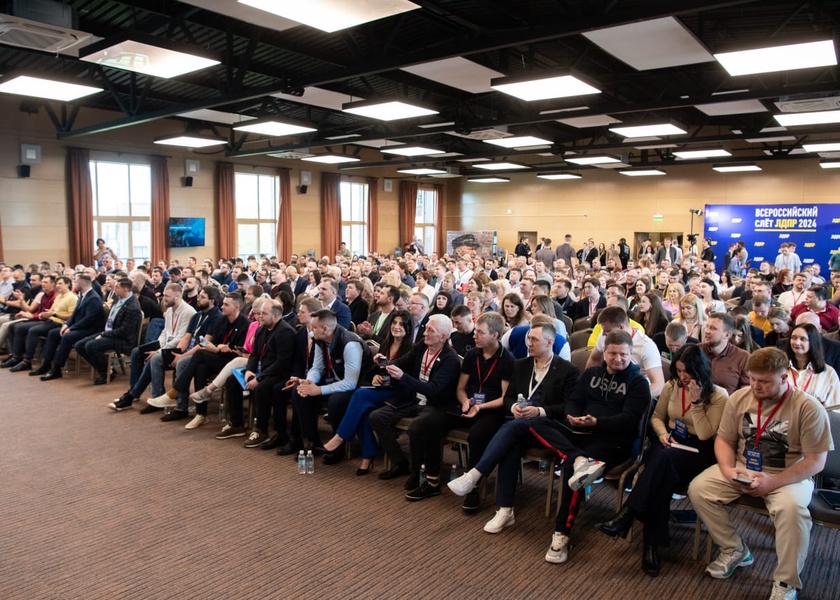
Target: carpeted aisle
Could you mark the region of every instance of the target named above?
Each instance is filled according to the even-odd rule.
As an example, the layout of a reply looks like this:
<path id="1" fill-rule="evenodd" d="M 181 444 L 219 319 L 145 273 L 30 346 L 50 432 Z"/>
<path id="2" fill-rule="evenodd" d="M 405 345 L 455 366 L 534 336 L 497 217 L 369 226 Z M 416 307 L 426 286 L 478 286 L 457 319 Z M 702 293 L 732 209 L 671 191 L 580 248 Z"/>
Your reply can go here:
<path id="1" fill-rule="evenodd" d="M 609 483 L 596 487 L 591 502 L 583 507 L 572 538 L 574 546 L 569 563 L 555 566 L 543 560 L 554 522 L 542 516 L 545 479 L 529 466 L 520 490 L 515 526 L 494 537 L 481 530 L 492 514 L 490 506 L 477 516 L 467 517 L 460 511 L 460 500 L 445 490 L 443 496 L 412 504 L 403 499 L 402 480 L 382 483 L 374 475 L 355 477 L 356 460 L 328 468 L 317 462 L 315 476 L 298 476 L 295 461 L 272 453 L 242 448 L 243 439 L 216 441 L 217 420 L 194 432 L 184 430 L 184 422 L 160 423 L 157 414 L 142 416 L 135 410 L 114 414 L 105 405 L 125 390 L 127 377 L 121 376 L 108 386 L 94 387 L 84 375 L 46 383 L 0 370 L 3 416 L 0 421 L 2 492 L 0 503 L 0 599 L 230 598 L 592 598 L 766 599 L 775 558 L 771 526 L 766 518 L 739 513 L 737 518 L 757 563 L 724 582 L 705 577 L 702 564 L 689 560 L 693 527 L 675 526 L 672 550 L 663 552 L 663 575 L 653 580 L 640 572 L 640 530 L 632 543 L 606 538 L 593 527 L 612 510 L 616 491 Z M 838 533 L 815 527 L 802 599 L 821 600 L 840 597 Z"/>

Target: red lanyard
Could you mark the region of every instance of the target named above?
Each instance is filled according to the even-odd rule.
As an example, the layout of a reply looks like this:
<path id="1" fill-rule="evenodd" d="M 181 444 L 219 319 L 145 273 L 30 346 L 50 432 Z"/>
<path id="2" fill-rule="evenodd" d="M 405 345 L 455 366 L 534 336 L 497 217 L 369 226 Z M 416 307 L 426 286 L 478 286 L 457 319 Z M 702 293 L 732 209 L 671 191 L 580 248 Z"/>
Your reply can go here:
<path id="1" fill-rule="evenodd" d="M 425 351 L 423 359 L 421 369 L 421 374 L 427 377 L 429 373 L 433 364 L 441 352 L 443 348 L 440 349 L 437 353 L 430 357 L 430 358 L 427 362 L 426 357 L 430 355 L 428 349 Z"/>
<path id="2" fill-rule="evenodd" d="M 225 344 L 234 332 L 235 331 L 234 329 L 230 329 L 224 337 L 222 341 L 222 344 Z"/>
<path id="3" fill-rule="evenodd" d="M 760 439 L 762 434 L 782 405 L 785 401 L 791 390 L 790 385 L 788 385 L 788 389 L 782 397 L 778 404 L 774 408 L 768 416 L 763 425 L 761 423 L 761 415 L 762 403 L 759 401 L 757 412 L 757 426 L 755 447 L 759 446 Z"/>
<path id="4" fill-rule="evenodd" d="M 329 351 L 328 345 L 324 344 L 322 348 L 326 364 L 328 376 L 334 376 L 331 358 Z"/>
<path id="5" fill-rule="evenodd" d="M 792 367 L 790 371 L 792 378 L 795 387 L 801 387 L 797 383 L 797 373 Z M 809 386 L 813 376 L 813 373 L 809 375 L 804 387 L 800 388 L 806 393 Z"/>
<path id="6" fill-rule="evenodd" d="M 480 359 L 478 355 L 476 357 L 476 368 L 478 373 L 479 385 L 479 393 L 481 393 L 483 388 L 483 384 L 488 380 L 498 362 L 499 358 L 498 355 L 493 362 L 486 376 L 487 377 L 482 378 L 481 373 L 480 363 Z"/>
<path id="7" fill-rule="evenodd" d="M 690 401 L 688 406 L 686 406 L 685 399 L 685 387 L 681 388 L 681 395 L 682 413 L 681 417 L 685 417 L 684 416 L 691 406 L 692 403 Z"/>
<path id="8" fill-rule="evenodd" d="M 175 335 L 177 329 L 177 325 L 180 319 L 180 313 L 176 316 L 173 314 L 172 332 L 171 330 L 172 336 L 176 336 Z"/>

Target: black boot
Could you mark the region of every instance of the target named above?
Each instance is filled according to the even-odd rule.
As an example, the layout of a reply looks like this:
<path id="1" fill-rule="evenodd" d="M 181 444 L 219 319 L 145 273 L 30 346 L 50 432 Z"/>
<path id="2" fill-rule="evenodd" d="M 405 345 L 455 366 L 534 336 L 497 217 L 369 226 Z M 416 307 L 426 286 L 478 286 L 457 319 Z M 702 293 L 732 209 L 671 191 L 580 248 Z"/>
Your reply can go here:
<path id="1" fill-rule="evenodd" d="M 29 376 L 41 376 L 47 374 L 51 369 L 51 363 L 48 361 L 44 361 L 40 367 L 36 369 L 34 369 L 29 372 Z"/>
<path id="2" fill-rule="evenodd" d="M 601 531 L 613 537 L 617 537 L 626 538 L 633 523 L 634 517 L 632 510 L 628 507 L 624 505 L 619 512 L 608 521 L 597 525 Z"/>
<path id="3" fill-rule="evenodd" d="M 642 569 L 648 576 L 657 577 L 660 571 L 660 564 L 657 546 L 645 545 L 643 550 Z"/>
<path id="4" fill-rule="evenodd" d="M 56 379 L 59 379 L 63 377 L 62 371 L 63 370 L 59 367 L 54 366 L 49 372 L 39 378 L 42 381 L 48 381 Z"/>

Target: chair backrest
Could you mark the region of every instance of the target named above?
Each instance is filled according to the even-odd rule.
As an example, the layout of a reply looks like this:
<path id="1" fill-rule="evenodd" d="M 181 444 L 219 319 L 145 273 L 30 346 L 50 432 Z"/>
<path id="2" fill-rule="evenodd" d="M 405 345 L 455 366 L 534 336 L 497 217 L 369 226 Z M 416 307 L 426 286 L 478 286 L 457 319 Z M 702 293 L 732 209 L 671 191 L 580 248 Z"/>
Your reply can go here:
<path id="1" fill-rule="evenodd" d="M 376 353 L 379 351 L 380 347 L 379 343 L 372 339 L 366 339 L 365 342 L 372 352 Z"/>
<path id="2" fill-rule="evenodd" d="M 349 329 L 349 331 L 350 331 L 356 334 L 357 330 L 356 324 L 351 321 Z"/>
<path id="3" fill-rule="evenodd" d="M 570 348 L 573 352 L 578 349 L 583 348 L 587 348 L 589 338 L 592 333 L 593 329 L 584 329 L 586 330 L 576 331 L 572 333 L 569 339 Z"/>
<path id="4" fill-rule="evenodd" d="M 585 370 L 587 362 L 591 353 L 588 349 L 584 347 L 572 351 L 571 356 L 571 361 L 574 366 L 578 368 L 578 369 L 581 374 Z"/>
<path id="5" fill-rule="evenodd" d="M 663 357 L 661 358 L 664 381 L 667 382 L 671 379 L 671 361 Z"/>
<path id="6" fill-rule="evenodd" d="M 840 412 L 833 410 L 827 412 L 831 429 L 831 433 L 835 450 L 828 452 L 827 456 L 825 466 L 822 472 L 822 476 L 836 479 L 840 478 Z"/>
<path id="7" fill-rule="evenodd" d="M 573 328 L 574 324 L 572 319 L 567 315 L 564 314 L 562 319 L 561 319 L 565 325 L 567 330 L 567 334 L 569 334 L 569 335 L 573 332 Z"/>
<path id="8" fill-rule="evenodd" d="M 590 328 L 591 322 L 591 317 L 582 317 L 575 320 L 573 324 L 572 330 L 576 332 L 585 329 Z"/>

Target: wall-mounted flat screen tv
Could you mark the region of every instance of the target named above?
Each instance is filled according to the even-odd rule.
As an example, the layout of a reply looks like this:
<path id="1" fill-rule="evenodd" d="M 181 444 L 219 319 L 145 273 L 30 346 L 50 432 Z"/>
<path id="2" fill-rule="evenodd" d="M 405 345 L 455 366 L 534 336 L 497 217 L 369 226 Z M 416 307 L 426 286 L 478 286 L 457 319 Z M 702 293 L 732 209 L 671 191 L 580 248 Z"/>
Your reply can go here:
<path id="1" fill-rule="evenodd" d="M 205 218 L 170 218 L 168 236 L 170 248 L 192 247 L 205 246 Z"/>

